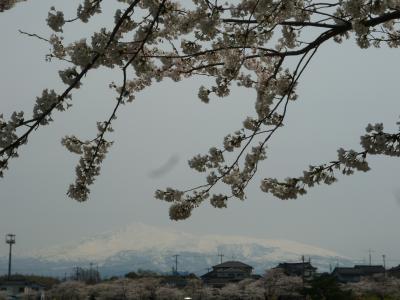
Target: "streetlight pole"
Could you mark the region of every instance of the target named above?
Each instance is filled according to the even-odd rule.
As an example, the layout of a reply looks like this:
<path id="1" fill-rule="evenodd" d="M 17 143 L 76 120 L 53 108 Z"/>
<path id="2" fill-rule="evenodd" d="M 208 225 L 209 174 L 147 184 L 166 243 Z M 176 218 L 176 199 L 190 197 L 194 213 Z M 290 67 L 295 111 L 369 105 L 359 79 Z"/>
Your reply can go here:
<path id="1" fill-rule="evenodd" d="M 6 243 L 9 244 L 9 256 L 8 273 L 8 280 L 10 280 L 11 276 L 11 267 L 12 249 L 12 245 L 15 244 L 15 234 L 7 234 L 6 237 Z"/>

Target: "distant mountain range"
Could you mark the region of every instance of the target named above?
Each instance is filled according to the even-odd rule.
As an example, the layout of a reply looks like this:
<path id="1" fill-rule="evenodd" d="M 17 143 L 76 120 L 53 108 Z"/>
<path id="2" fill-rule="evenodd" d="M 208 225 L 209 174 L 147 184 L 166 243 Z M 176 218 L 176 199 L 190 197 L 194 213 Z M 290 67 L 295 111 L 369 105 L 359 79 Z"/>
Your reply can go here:
<path id="1" fill-rule="evenodd" d="M 173 255 L 178 254 L 178 271 L 192 272 L 199 275 L 205 273 L 209 267 L 220 262 L 219 254 L 223 254 L 223 260 L 238 260 L 253 266 L 255 273 L 261 274 L 267 269 L 274 266 L 283 261 L 300 261 L 302 254 L 308 261 L 309 257 L 313 265 L 318 267 L 320 271 L 326 271 L 340 259 L 341 264 L 352 264 L 351 260 L 332 251 L 305 244 L 287 240 L 277 240 L 263 239 L 244 236 L 196 235 L 171 229 L 161 228 L 145 225 L 141 223 L 134 223 L 121 230 L 114 232 L 109 232 L 85 239 L 75 244 L 64 246 L 58 246 L 27 257 L 16 257 L 13 261 L 13 268 L 14 272 L 44 274 L 58 276 L 71 273 L 76 266 L 87 267 L 92 263 L 97 266 L 103 276 L 120 275 L 139 269 L 147 269 L 160 272 L 170 272 L 175 262 Z M 7 257 L 0 257 L 0 273 L 5 273 L 7 266 Z"/>

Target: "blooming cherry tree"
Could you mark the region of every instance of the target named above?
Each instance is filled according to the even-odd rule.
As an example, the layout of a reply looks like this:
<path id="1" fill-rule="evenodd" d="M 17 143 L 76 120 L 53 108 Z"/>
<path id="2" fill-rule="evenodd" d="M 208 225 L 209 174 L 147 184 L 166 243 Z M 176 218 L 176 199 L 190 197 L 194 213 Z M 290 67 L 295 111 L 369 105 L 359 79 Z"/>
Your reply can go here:
<path id="1" fill-rule="evenodd" d="M 287 295 L 294 294 L 298 294 L 300 290 L 304 287 L 302 278 L 299 276 L 290 276 L 286 275 L 283 269 L 279 268 L 272 268 L 274 269 L 267 270 L 262 279 L 265 289 L 266 294 L 271 297 L 276 296 L 283 294 Z"/>
<path id="2" fill-rule="evenodd" d="M 36 97 L 32 114 L 17 111 L 8 117 L 0 115 L 0 176 L 9 166 L 10 160 L 17 157 L 20 148 L 41 128 L 50 124 L 56 111 L 67 111 L 72 104 L 72 96 L 80 97 L 78 90 L 84 83 L 84 77 L 102 67 L 119 69 L 122 75 L 121 82 L 110 82 L 110 88 L 116 91 L 116 102 L 108 118 L 97 122 L 94 138 L 86 140 L 74 135 L 65 136 L 61 142 L 68 150 L 80 156 L 76 171 L 76 180 L 68 187 L 68 195 L 78 201 L 87 201 L 91 187 L 100 172 L 101 166 L 112 144 L 113 121 L 117 118 L 117 113 L 124 105 L 133 101 L 139 92 L 166 78 L 178 81 L 191 77 L 210 77 L 215 81 L 211 86 L 199 85 L 198 98 L 206 104 L 218 97 L 228 97 L 233 85 L 256 91 L 254 114 L 242 120 L 241 125 L 222 139 L 220 145 L 211 147 L 207 154 L 196 154 L 189 162 L 189 167 L 204 174 L 205 182 L 191 188 L 179 189 L 169 187 L 155 192 L 155 197 L 171 203 L 170 218 L 176 220 L 188 218 L 193 210 L 207 200 L 216 208 L 225 208 L 230 198 L 245 199 L 247 186 L 256 173 L 260 162 L 267 159 L 267 145 L 283 125 L 289 104 L 298 98 L 296 91 L 299 80 L 321 45 L 330 40 L 340 43 L 346 39 L 355 40 L 360 48 L 387 46 L 397 48 L 400 44 L 399 20 L 400 16 L 400 0 L 342 0 L 327 2 L 307 0 L 240 0 L 227 2 L 202 0 L 183 1 L 171 0 L 115 0 L 114 26 L 111 30 L 104 28 L 84 39 L 65 44 L 63 36 L 71 22 L 82 22 L 82 26 L 89 22 L 91 17 L 102 12 L 102 0 L 84 0 L 77 8 L 76 16 L 69 17 L 54 7 L 49 8 L 47 23 L 54 33 L 47 38 L 33 33 L 22 33 L 47 41 L 52 48 L 46 60 L 59 59 L 71 65 L 58 73 L 65 86 L 64 90 L 56 91 L 49 87 Z M 361 149 L 339 149 L 337 159 L 329 163 L 310 167 L 300 176 L 283 179 L 265 178 L 260 185 L 261 190 L 282 199 L 295 199 L 317 184 L 330 184 L 336 181 L 338 172 L 349 176 L 355 172 L 369 170 L 367 160 L 370 155 L 400 156 L 400 132 L 386 133 L 382 124 L 368 124 L 365 135 L 361 136 Z M 10 10 L 19 0 L 1 0 L 0 11 Z M 219 185 L 226 185 L 228 192 L 221 194 L 214 192 Z"/>

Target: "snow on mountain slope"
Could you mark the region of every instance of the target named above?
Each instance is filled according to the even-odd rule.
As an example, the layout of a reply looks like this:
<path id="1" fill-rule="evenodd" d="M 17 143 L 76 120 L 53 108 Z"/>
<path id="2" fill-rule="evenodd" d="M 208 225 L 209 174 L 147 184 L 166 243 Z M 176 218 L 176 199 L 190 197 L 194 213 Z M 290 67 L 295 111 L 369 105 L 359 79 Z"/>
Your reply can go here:
<path id="1" fill-rule="evenodd" d="M 217 253 L 221 247 L 226 247 L 225 251 L 231 251 L 225 255 L 269 259 L 275 261 L 281 259 L 299 259 L 300 255 L 331 258 L 340 257 L 342 256 L 332 251 L 301 243 L 287 240 L 272 240 L 242 236 L 198 235 L 191 234 L 171 229 L 161 228 L 150 226 L 140 223 L 134 223 L 121 230 L 114 232 L 109 232 L 86 239 L 76 244 L 62 247 L 56 247 L 47 251 L 40 252 L 35 256 L 48 260 L 94 260 L 99 262 L 104 261 L 113 256 L 126 251 L 144 252 L 148 251 L 167 252 Z M 230 246 L 228 250 L 226 246 Z M 257 245 L 259 249 L 257 252 Z"/>
<path id="2" fill-rule="evenodd" d="M 123 275 L 128 272 L 143 269 L 161 272 L 170 272 L 175 263 L 173 255 L 179 254 L 179 271 L 192 272 L 198 275 L 204 274 L 209 267 L 219 263 L 220 259 L 217 254 L 224 254 L 223 260 L 238 260 L 246 263 L 254 267 L 254 272 L 260 274 L 281 262 L 299 262 L 303 254 L 307 260 L 310 257 L 314 266 L 320 271 L 327 271 L 333 265 L 340 261 L 340 265 L 353 265 L 351 259 L 342 256 L 334 252 L 302 243 L 286 240 L 277 240 L 257 238 L 245 236 L 213 235 L 196 235 L 168 228 L 160 228 L 139 223 L 134 223 L 119 231 L 103 233 L 70 245 L 56 247 L 25 256 L 16 255 L 13 262 L 13 271 L 21 273 L 31 273 L 56 276 L 63 276 L 72 272 L 76 266 L 88 267 L 91 263 L 95 263 L 103 276 Z M 6 272 L 7 257 L 0 257 L 0 272 Z"/>

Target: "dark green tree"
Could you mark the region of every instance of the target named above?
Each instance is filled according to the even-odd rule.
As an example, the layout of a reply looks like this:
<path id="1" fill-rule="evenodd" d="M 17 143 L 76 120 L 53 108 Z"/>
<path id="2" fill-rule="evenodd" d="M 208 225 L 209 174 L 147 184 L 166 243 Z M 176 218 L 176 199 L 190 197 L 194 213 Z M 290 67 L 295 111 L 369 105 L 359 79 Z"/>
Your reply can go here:
<path id="1" fill-rule="evenodd" d="M 344 291 L 340 288 L 339 284 L 336 279 L 336 278 L 328 274 L 323 274 L 319 277 L 314 278 L 311 282 L 311 286 L 304 289 L 304 295 L 309 297 L 313 300 L 354 300 L 355 298 L 350 291 Z"/>

